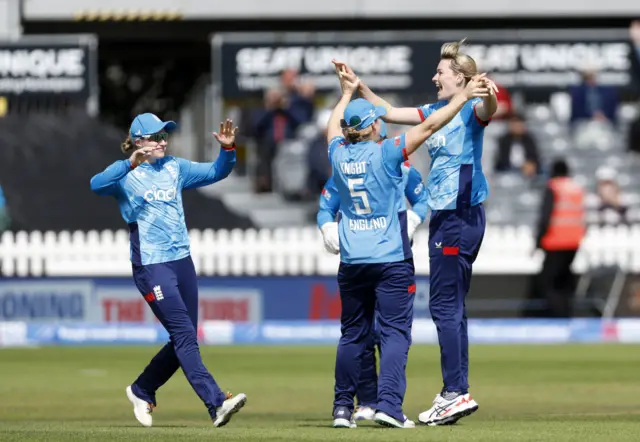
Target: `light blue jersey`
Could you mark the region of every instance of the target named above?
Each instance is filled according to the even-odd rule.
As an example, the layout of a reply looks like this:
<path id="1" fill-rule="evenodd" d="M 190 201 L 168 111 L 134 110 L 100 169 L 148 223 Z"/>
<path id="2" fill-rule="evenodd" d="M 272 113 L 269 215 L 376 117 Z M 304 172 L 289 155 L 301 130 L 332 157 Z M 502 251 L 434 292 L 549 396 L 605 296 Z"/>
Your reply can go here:
<path id="1" fill-rule="evenodd" d="M 331 161 L 339 202 L 339 232 L 341 261 L 350 264 L 384 263 L 401 261 L 412 258 L 412 254 L 407 231 L 406 206 L 404 195 L 404 182 L 401 166 L 405 159 L 405 136 L 379 142 L 370 141 L 350 144 L 342 137 L 334 137 L 329 144 L 329 157 Z"/>
<path id="2" fill-rule="evenodd" d="M 486 199 L 489 193 L 488 184 L 481 165 L 484 129 L 488 123 L 479 119 L 475 112 L 475 106 L 482 100 L 478 98 L 466 103 L 460 112 L 445 126 L 429 138 L 426 142 L 431 160 L 431 167 L 427 182 L 428 204 L 432 210 L 450 210 L 478 205 Z M 448 101 L 440 101 L 434 104 L 423 106 L 417 109 L 423 121 L 433 112 L 445 106 Z"/>
<path id="3" fill-rule="evenodd" d="M 427 194 L 420 173 L 407 161 L 402 164 L 402 168 L 405 196 L 411 205 L 413 210 L 423 221 L 426 217 L 428 209 L 427 204 Z M 319 211 L 317 215 L 317 222 L 320 229 L 326 222 L 334 222 L 340 206 L 340 202 L 334 178 L 330 177 L 323 189 L 320 197 L 319 206 Z"/>
<path id="4" fill-rule="evenodd" d="M 143 163 L 132 171 L 129 159 L 117 161 L 91 179 L 91 188 L 96 194 L 113 196 L 117 199 L 123 219 L 130 226 L 131 260 L 134 265 L 144 265 L 162 263 L 182 259 L 190 254 L 189 238 L 182 203 L 182 190 L 206 186 L 227 177 L 236 161 L 236 151 L 220 149 L 220 154 L 215 163 L 198 163 L 169 156 L 152 163 Z"/>

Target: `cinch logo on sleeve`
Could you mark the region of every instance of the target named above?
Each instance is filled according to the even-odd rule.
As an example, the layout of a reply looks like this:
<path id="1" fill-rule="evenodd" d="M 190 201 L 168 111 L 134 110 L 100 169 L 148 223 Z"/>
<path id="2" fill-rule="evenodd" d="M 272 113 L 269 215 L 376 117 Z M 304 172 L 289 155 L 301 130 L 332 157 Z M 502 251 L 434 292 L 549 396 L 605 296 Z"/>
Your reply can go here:
<path id="1" fill-rule="evenodd" d="M 171 201 L 176 199 L 177 191 L 175 187 L 166 190 L 164 189 L 158 189 L 154 185 L 151 190 L 147 190 L 143 195 L 143 197 L 147 202 L 158 201 Z"/>

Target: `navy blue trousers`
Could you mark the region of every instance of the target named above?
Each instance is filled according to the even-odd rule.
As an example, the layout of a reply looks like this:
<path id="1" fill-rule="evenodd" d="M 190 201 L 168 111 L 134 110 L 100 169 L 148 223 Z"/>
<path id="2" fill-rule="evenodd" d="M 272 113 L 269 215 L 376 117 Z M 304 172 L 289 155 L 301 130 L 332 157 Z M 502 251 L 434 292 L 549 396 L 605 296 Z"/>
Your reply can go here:
<path id="1" fill-rule="evenodd" d="M 465 300 L 470 287 L 472 267 L 481 246 L 485 230 L 485 214 L 482 204 L 464 209 L 437 211 L 432 212 L 429 228 L 430 286 L 430 312 L 437 329 L 441 356 L 441 366 L 443 381 L 443 392 L 456 392 L 464 394 L 468 392 L 469 349 Z"/>
<path id="2" fill-rule="evenodd" d="M 212 418 L 216 416 L 216 408 L 222 404 L 225 399 L 225 395 L 218 386 L 204 365 L 201 357 L 197 340 L 198 297 L 197 277 L 191 256 L 176 261 L 142 266 L 133 265 L 133 273 L 135 284 L 151 308 L 155 315 L 169 333 L 170 341 L 159 351 L 132 385 L 133 394 L 146 401 L 156 405 L 156 391 L 169 380 L 174 373 L 181 367 L 189 383 L 206 406 Z"/>
<path id="3" fill-rule="evenodd" d="M 359 406 L 367 406 L 375 409 L 377 405 L 377 399 L 378 381 L 376 355 L 376 348 L 380 351 L 380 333 L 379 326 L 374 322 L 374 329 L 371 337 L 368 342 L 362 357 L 361 373 L 356 392 L 356 398 Z"/>
<path id="4" fill-rule="evenodd" d="M 380 359 L 380 374 L 378 380 L 377 410 L 384 412 L 398 420 L 403 421 L 402 405 L 406 389 L 406 367 L 411 338 L 415 281 L 413 259 L 404 261 L 380 264 L 340 264 L 338 280 L 342 305 L 341 322 L 341 336 L 336 354 L 334 407 L 343 406 L 353 411 L 354 398 L 360 382 L 363 363 L 363 356 L 372 343 L 374 323 L 374 313 L 378 313 L 381 352 Z M 375 369 L 375 363 L 371 368 Z"/>

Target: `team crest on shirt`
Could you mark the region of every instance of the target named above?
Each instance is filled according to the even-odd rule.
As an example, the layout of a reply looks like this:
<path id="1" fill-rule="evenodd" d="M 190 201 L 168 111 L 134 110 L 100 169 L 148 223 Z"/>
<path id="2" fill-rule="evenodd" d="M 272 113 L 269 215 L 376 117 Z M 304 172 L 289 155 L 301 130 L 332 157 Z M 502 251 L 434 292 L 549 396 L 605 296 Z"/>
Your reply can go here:
<path id="1" fill-rule="evenodd" d="M 167 167 L 166 167 L 169 173 L 174 179 L 177 178 L 178 174 L 177 169 L 174 164 L 168 164 Z"/>
<path id="2" fill-rule="evenodd" d="M 399 147 L 401 143 L 401 141 L 400 137 L 395 137 L 394 141 L 394 145 L 397 147 Z"/>
<path id="3" fill-rule="evenodd" d="M 133 173 L 136 177 L 141 178 L 145 178 L 146 176 L 146 174 L 143 169 L 137 168 L 135 169 L 134 169 Z"/>
<path id="4" fill-rule="evenodd" d="M 325 188 L 324 188 L 321 193 L 323 197 L 324 197 L 328 200 L 331 199 L 331 193 Z"/>

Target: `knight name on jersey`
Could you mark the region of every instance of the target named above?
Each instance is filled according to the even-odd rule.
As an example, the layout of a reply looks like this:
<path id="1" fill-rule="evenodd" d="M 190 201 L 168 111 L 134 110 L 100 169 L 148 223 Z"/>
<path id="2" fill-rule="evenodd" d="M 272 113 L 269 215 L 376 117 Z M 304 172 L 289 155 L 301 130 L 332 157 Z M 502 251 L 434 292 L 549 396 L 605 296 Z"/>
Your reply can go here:
<path id="1" fill-rule="evenodd" d="M 358 175 L 366 173 L 366 168 L 367 162 L 343 162 L 340 164 L 342 172 L 346 175 Z"/>
<path id="2" fill-rule="evenodd" d="M 384 217 L 377 217 L 379 218 L 365 219 L 353 219 L 349 220 L 349 224 L 350 230 L 354 231 L 371 230 L 375 230 L 387 227 L 387 219 Z"/>

